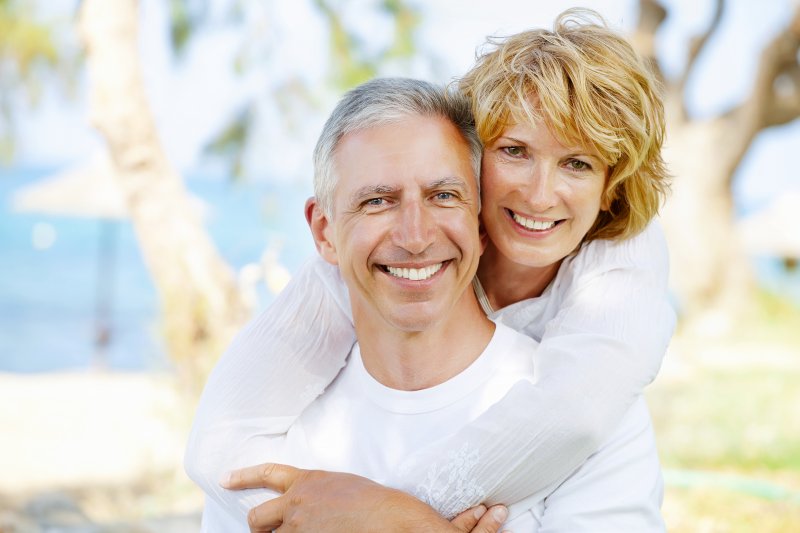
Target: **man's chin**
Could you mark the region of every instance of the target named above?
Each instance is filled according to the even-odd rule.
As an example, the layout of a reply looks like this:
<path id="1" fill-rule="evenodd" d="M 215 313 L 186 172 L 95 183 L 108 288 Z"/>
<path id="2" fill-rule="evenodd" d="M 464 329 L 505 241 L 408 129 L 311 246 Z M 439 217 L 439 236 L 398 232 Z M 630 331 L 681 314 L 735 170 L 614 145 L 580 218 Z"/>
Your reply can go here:
<path id="1" fill-rule="evenodd" d="M 399 305 L 393 308 L 392 312 L 383 314 L 384 320 L 395 329 L 401 331 L 409 333 L 426 331 L 436 324 L 442 316 L 442 311 L 437 305 L 436 307 L 427 302 L 425 303 L 408 303 Z"/>

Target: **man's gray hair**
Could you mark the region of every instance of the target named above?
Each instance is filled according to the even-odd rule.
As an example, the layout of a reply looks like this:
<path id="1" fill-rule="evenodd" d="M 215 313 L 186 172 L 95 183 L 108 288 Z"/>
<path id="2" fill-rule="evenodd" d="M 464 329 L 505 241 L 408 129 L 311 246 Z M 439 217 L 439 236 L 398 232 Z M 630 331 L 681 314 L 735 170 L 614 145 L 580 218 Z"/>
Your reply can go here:
<path id="1" fill-rule="evenodd" d="M 333 161 L 338 144 L 345 134 L 397 122 L 405 118 L 417 116 L 443 118 L 451 122 L 458 130 L 469 148 L 472 168 L 479 185 L 482 150 L 482 145 L 476 131 L 469 100 L 456 91 L 424 81 L 406 78 L 378 78 L 367 82 L 347 92 L 339 102 L 326 122 L 314 150 L 314 190 L 316 198 L 326 216 L 332 217 L 334 191 L 338 180 Z"/>

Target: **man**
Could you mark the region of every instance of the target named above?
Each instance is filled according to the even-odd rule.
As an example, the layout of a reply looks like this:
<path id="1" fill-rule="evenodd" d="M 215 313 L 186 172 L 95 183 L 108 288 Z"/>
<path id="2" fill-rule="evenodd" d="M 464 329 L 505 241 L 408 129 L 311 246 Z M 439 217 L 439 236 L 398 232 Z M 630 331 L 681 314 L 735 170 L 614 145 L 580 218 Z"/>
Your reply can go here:
<path id="1" fill-rule="evenodd" d="M 318 250 L 324 261 L 337 266 L 347 286 L 357 341 L 343 370 L 329 388 L 295 421 L 286 435 L 265 440 L 263 457 L 236 458 L 243 465 L 269 460 L 306 468 L 348 472 L 411 491 L 424 492 L 425 480 L 404 479 L 403 460 L 454 433 L 496 403 L 516 382 L 535 379 L 530 355 L 536 342 L 486 318 L 470 286 L 482 249 L 478 225 L 479 199 L 477 178 L 480 150 L 465 102 L 421 81 L 392 79 L 371 81 L 348 93 L 328 120 L 315 152 L 315 198 L 307 204 L 306 215 Z M 637 530 L 662 528 L 658 511 L 661 485 L 655 454 L 634 457 L 643 415 L 635 409 L 609 444 L 563 484 L 510 504 L 512 512 L 507 526 L 519 532 L 568 526 L 559 517 L 572 513 L 589 521 L 584 525 L 594 530 L 623 525 Z M 235 531 L 244 521 L 224 512 L 225 496 L 204 487 L 210 495 L 204 515 L 204 528 L 209 531 Z M 270 530 L 284 520 L 254 514 L 253 530 Z M 640 495 L 618 504 L 608 490 L 616 486 Z M 455 461 L 481 460 L 467 447 L 450 451 Z M 431 512 L 427 528 L 443 532 L 452 526 Z M 458 490 L 480 494 L 481 487 L 470 486 L 470 480 L 457 480 Z M 274 488 L 289 488 L 275 482 Z"/>

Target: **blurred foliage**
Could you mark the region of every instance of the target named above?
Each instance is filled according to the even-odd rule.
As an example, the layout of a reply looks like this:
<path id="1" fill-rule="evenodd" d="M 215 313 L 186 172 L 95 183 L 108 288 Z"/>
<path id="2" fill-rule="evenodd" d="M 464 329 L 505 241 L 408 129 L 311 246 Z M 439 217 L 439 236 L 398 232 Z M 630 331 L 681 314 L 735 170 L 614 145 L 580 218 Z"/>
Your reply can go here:
<path id="1" fill-rule="evenodd" d="M 181 59 L 187 50 L 195 36 L 203 29 L 215 22 L 212 10 L 212 6 L 208 0 L 168 0 L 169 24 L 169 33 L 172 50 L 177 58 Z M 222 22 L 229 25 L 241 25 L 245 14 L 243 0 L 229 0 L 229 5 L 225 6 L 225 11 Z"/>
<path id="2" fill-rule="evenodd" d="M 205 17 L 208 7 L 207 3 L 203 0 L 169 0 L 170 28 L 169 27 L 170 40 L 173 50 L 179 56 L 184 53 L 190 40 L 198 26 Z"/>
<path id="3" fill-rule="evenodd" d="M 348 27 L 343 16 L 346 6 L 353 3 L 346 0 L 313 0 L 313 5 L 322 16 L 329 33 L 328 38 L 330 58 L 328 62 L 327 87 L 310 87 L 300 79 L 292 79 L 277 85 L 270 93 L 273 102 L 277 104 L 285 130 L 291 133 L 300 120 L 296 119 L 298 108 L 313 106 L 318 99 L 314 96 L 320 91 L 332 90 L 338 93 L 347 90 L 380 74 L 382 67 L 390 62 L 412 58 L 415 53 L 415 32 L 421 20 L 419 10 L 404 0 L 385 0 L 373 2 L 372 7 L 380 16 L 389 17 L 393 27 L 392 39 L 388 46 L 376 51 L 370 49 L 356 31 Z M 232 177 L 241 177 L 244 171 L 244 153 L 247 148 L 253 128 L 254 117 L 258 115 L 258 102 L 254 100 L 246 104 L 205 147 L 205 153 L 225 158 Z M 249 68 L 263 68 L 263 62 L 269 60 L 269 46 L 261 36 L 245 36 L 242 49 L 234 65 L 236 74 L 246 75 Z M 244 7 L 236 1 L 228 13 L 228 21 L 239 25 L 244 14 Z M 196 22 L 202 18 L 191 19 Z M 248 60 L 250 54 L 254 59 Z"/>
<path id="4" fill-rule="evenodd" d="M 11 0 L 0 0 L 0 119 L 0 159 L 9 160 L 13 150 L 13 139 L 15 131 L 13 113 L 15 89 L 21 87 L 27 95 L 30 102 L 34 104 L 41 98 L 42 85 L 39 74 L 41 70 L 54 69 L 58 59 L 57 51 L 50 28 L 46 24 L 37 22 L 34 16 L 34 7 L 28 3 Z"/>
<path id="5" fill-rule="evenodd" d="M 0 0 L 0 157 L 9 159 L 13 152 L 15 132 L 14 115 L 16 100 L 20 91 L 25 94 L 30 105 L 37 105 L 41 99 L 46 82 L 59 81 L 72 93 L 81 57 L 77 46 L 64 46 L 59 32 L 72 31 L 72 21 L 44 19 L 38 9 L 39 3 L 21 0 Z M 380 74 L 382 67 L 389 62 L 412 58 L 415 51 L 415 32 L 420 22 L 419 10 L 405 0 L 374 0 L 369 6 L 376 14 L 389 18 L 394 29 L 389 44 L 380 50 L 371 50 L 354 29 L 348 27 L 341 13 L 353 2 L 346 0 L 312 0 L 312 5 L 318 10 L 329 32 L 330 62 L 327 87 L 308 87 L 299 79 L 289 80 L 270 90 L 272 101 L 276 103 L 287 130 L 291 133 L 298 107 L 314 106 L 319 91 L 331 90 L 341 92 Z M 217 24 L 241 27 L 252 9 L 269 10 L 265 5 L 255 5 L 239 0 L 232 0 L 220 9 L 208 0 L 169 0 L 167 4 L 169 15 L 169 34 L 173 52 L 178 60 L 183 58 L 195 37 L 202 31 Z M 243 106 L 205 147 L 206 153 L 223 159 L 234 178 L 244 174 L 245 153 L 254 128 L 254 117 L 258 116 L 259 104 L 255 98 Z M 241 51 L 232 67 L 237 74 L 247 75 L 251 69 L 262 69 L 274 51 L 263 26 L 252 32 L 243 32 Z"/>
<path id="6" fill-rule="evenodd" d="M 245 146 L 253 125 L 254 109 L 251 103 L 243 108 L 233 119 L 211 142 L 206 145 L 205 150 L 209 154 L 221 157 L 228 162 L 231 174 L 235 179 L 243 176 L 244 166 L 243 159 Z"/>
<path id="7" fill-rule="evenodd" d="M 40 102 L 47 82 L 57 81 L 67 95 L 73 95 L 78 62 L 76 47 L 66 46 L 59 32 L 69 25 L 59 20 L 44 18 L 39 12 L 37 2 L 10 0 L 0 0 L 0 160 L 9 161 L 13 154 L 15 132 L 15 111 L 20 93 L 26 97 L 28 105 L 35 106 Z"/>
<path id="8" fill-rule="evenodd" d="M 344 25 L 341 15 L 341 2 L 333 2 L 329 0 L 314 0 L 314 3 L 325 19 L 330 32 L 329 38 L 331 57 L 330 79 L 334 87 L 340 91 L 349 89 L 376 76 L 382 64 L 391 59 L 403 59 L 412 57 L 415 51 L 414 40 L 414 33 L 420 22 L 420 16 L 417 10 L 401 0 L 385 0 L 376 7 L 380 12 L 392 19 L 394 28 L 393 39 L 390 45 L 376 53 L 370 54 L 357 34 L 350 30 Z"/>

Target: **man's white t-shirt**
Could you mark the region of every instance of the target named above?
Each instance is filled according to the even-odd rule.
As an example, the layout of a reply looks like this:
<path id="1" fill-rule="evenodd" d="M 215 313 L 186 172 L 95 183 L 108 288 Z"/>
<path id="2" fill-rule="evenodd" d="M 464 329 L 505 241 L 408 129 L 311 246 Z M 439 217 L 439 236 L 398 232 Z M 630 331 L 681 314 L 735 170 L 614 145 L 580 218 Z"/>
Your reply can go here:
<path id="1" fill-rule="evenodd" d="M 358 345 L 354 346 L 346 366 L 324 393 L 311 404 L 293 424 L 286 435 L 272 439 L 260 462 L 280 462 L 303 468 L 350 472 L 425 498 L 426 479 L 409 481 L 402 467 L 407 458 L 431 449 L 472 421 L 498 401 L 517 383 L 537 379 L 531 356 L 538 343 L 498 322 L 494 335 L 482 355 L 460 374 L 437 386 L 419 391 L 400 391 L 383 386 L 365 370 Z M 615 433 L 590 459 L 567 479 L 519 502 L 502 502 L 510 506 L 509 519 L 504 527 L 517 533 L 555 531 L 664 531 L 659 509 L 662 497 L 662 480 L 647 408 L 641 398 L 636 401 Z M 230 517 L 211 499 L 207 499 L 204 520 L 204 531 L 248 531 L 242 517 Z M 466 446 L 445 451 L 448 461 L 467 466 L 481 460 L 480 451 Z M 449 485 L 461 491 L 483 493 L 471 479 L 460 479 Z"/>

